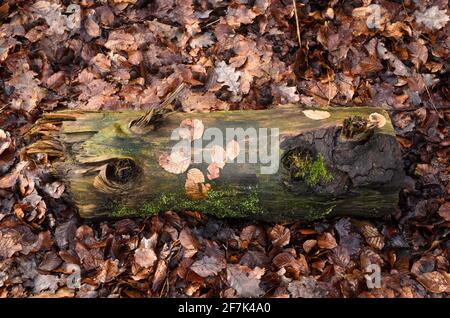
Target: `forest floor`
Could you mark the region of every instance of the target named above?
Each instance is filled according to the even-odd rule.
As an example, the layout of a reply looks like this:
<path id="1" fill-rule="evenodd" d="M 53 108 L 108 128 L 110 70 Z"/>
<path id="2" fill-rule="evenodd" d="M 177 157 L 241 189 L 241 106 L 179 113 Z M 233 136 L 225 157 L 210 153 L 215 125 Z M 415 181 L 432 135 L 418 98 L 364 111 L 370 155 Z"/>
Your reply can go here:
<path id="1" fill-rule="evenodd" d="M 450 31 L 448 0 L 362 1 L 296 1 L 297 19 L 292 0 L 178 0 L 42 1 L 8 0 L 0 7 L 0 297 L 383 297 L 447 297 L 450 292 L 450 205 L 449 201 Z M 215 219 L 197 212 L 169 212 L 143 219 L 88 221 L 79 218 L 74 208 L 64 199 L 65 181 L 54 179 L 49 172 L 53 158 L 42 154 L 29 156 L 22 150 L 31 141 L 23 136 L 42 113 L 66 108 L 84 110 L 146 109 L 159 103 L 183 81 L 189 87 L 176 103 L 183 111 L 211 111 L 225 109 L 261 109 L 287 103 L 323 107 L 368 105 L 382 107 L 389 112 L 402 150 L 407 182 L 400 194 L 400 206 L 383 219 L 366 220 L 344 217 L 307 223 L 299 222 L 284 224 Z M 369 289 L 364 276 L 370 263 L 381 267 L 381 286 Z"/>

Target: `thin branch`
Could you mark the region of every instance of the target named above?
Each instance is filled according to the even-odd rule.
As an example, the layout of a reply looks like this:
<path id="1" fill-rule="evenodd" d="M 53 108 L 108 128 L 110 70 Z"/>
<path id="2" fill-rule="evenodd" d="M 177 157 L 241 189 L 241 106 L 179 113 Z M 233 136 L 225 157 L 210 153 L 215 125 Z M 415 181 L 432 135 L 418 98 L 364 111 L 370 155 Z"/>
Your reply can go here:
<path id="1" fill-rule="evenodd" d="M 301 42 L 301 37 L 300 33 L 299 20 L 297 11 L 296 0 L 292 0 L 294 8 L 295 17 L 296 23 L 296 28 L 299 45 L 299 49 L 300 48 L 302 47 Z"/>

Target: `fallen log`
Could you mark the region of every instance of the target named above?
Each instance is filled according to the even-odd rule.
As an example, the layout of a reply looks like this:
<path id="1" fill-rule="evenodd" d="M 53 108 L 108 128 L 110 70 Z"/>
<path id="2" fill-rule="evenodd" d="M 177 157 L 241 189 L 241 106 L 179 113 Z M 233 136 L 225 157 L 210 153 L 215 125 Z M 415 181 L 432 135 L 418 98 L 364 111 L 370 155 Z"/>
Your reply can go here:
<path id="1" fill-rule="evenodd" d="M 314 220 L 326 216 L 342 215 L 374 217 L 393 211 L 398 203 L 398 194 L 404 177 L 400 150 L 388 115 L 384 110 L 371 108 L 332 108 L 325 111 L 305 110 L 296 105 L 288 105 L 268 110 L 228 111 L 205 113 L 170 113 L 152 121 L 152 125 L 142 125 L 145 113 L 137 111 L 103 112 L 63 111 L 43 115 L 29 135 L 41 135 L 38 141 L 27 148 L 29 155 L 45 153 L 58 159 L 54 162 L 55 172 L 67 182 L 67 196 L 73 200 L 83 218 L 102 217 L 145 216 L 168 210 L 182 210 L 199 211 L 221 217 L 239 217 L 277 221 L 300 219 Z M 227 137 L 221 145 L 204 144 L 212 138 L 214 131 Z M 188 155 L 185 148 L 176 148 L 181 141 L 193 148 L 193 153 Z M 203 161 L 193 160 L 201 152 Z M 180 140 L 171 140 L 171 136 L 178 136 Z M 251 146 L 257 144 L 257 154 Z M 235 133 L 234 137 L 228 136 L 231 130 Z"/>

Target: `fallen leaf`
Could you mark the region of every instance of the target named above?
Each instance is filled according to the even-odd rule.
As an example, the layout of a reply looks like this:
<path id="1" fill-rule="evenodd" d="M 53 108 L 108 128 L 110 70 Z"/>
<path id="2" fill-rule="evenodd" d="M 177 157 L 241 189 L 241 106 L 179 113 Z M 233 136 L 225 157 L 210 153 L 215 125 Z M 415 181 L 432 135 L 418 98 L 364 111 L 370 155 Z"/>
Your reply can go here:
<path id="1" fill-rule="evenodd" d="M 303 248 L 306 253 L 309 253 L 317 244 L 317 240 L 312 239 L 310 240 L 306 240 L 303 244 Z"/>
<path id="2" fill-rule="evenodd" d="M 7 149 L 10 147 L 12 141 L 10 137 L 9 132 L 5 132 L 4 130 L 0 129 L 0 155 Z"/>
<path id="3" fill-rule="evenodd" d="M 46 290 L 52 293 L 56 293 L 55 292 L 58 288 L 58 284 L 60 280 L 58 276 L 50 275 L 43 275 L 39 274 L 34 280 L 33 285 L 33 292 L 37 294 L 41 292 Z"/>
<path id="4" fill-rule="evenodd" d="M 249 267 L 241 265 L 229 264 L 227 267 L 227 279 L 228 283 L 236 292 L 239 297 L 259 297 L 265 294 L 265 293 L 260 286 L 260 280 L 262 276 L 265 272 L 265 269 L 257 267 L 250 269 Z"/>
<path id="5" fill-rule="evenodd" d="M 240 89 L 239 79 L 242 73 L 238 71 L 233 67 L 229 66 L 223 61 L 222 61 L 217 64 L 215 70 L 217 77 L 217 81 L 223 86 L 227 86 L 229 91 L 233 93 L 235 96 L 239 95 Z"/>
<path id="6" fill-rule="evenodd" d="M 0 189 L 11 188 L 16 182 L 19 176 L 19 175 L 24 168 L 28 166 L 29 163 L 26 161 L 21 161 L 15 166 L 11 172 L 5 175 L 0 178 Z"/>
<path id="7" fill-rule="evenodd" d="M 142 238 L 139 248 L 135 250 L 134 257 L 135 262 L 140 266 L 144 268 L 148 268 L 152 267 L 157 260 L 157 256 L 154 250 L 156 242 L 156 240 L 151 238 L 150 239 Z"/>
<path id="8" fill-rule="evenodd" d="M 439 215 L 446 221 L 450 222 L 450 202 L 445 202 L 447 203 L 442 204 L 438 211 Z"/>
<path id="9" fill-rule="evenodd" d="M 15 253 L 20 251 L 22 250 L 22 246 L 20 242 L 18 241 L 18 237 L 9 233 L 2 233 L 0 230 L 0 259 L 7 259 L 12 257 Z"/>
<path id="10" fill-rule="evenodd" d="M 306 110 L 302 111 L 305 116 L 311 119 L 316 120 L 320 120 L 325 119 L 330 117 L 331 115 L 330 113 L 326 111 L 314 110 Z"/>
<path id="11" fill-rule="evenodd" d="M 239 5 L 237 8 L 229 7 L 227 13 L 226 17 L 226 21 L 228 25 L 234 28 L 237 28 L 241 26 L 241 24 L 249 24 L 253 23 L 253 19 L 257 16 L 251 9 L 249 9 L 244 5 Z"/>
<path id="12" fill-rule="evenodd" d="M 424 286 L 427 290 L 433 293 L 450 293 L 450 283 L 442 273 L 438 271 L 434 271 L 432 272 L 428 272 L 421 275 L 416 278 L 418 282 Z M 448 276 L 450 274 L 446 273 L 444 273 Z"/>
<path id="13" fill-rule="evenodd" d="M 300 96 L 298 94 L 297 89 L 295 86 L 289 87 L 288 88 L 287 83 L 285 83 L 281 85 L 271 84 L 272 93 L 276 100 L 281 104 L 295 103 L 299 101 L 300 100 Z"/>
<path id="14" fill-rule="evenodd" d="M 101 35 L 101 30 L 99 26 L 91 16 L 88 16 L 85 21 L 84 26 L 87 34 L 93 38 L 97 37 Z"/>
<path id="15" fill-rule="evenodd" d="M 327 232 L 323 233 L 325 234 L 320 235 L 317 239 L 317 245 L 321 248 L 328 249 L 332 249 L 336 247 L 337 245 L 336 239 L 335 239 L 331 233 Z"/>
<path id="16" fill-rule="evenodd" d="M 434 29 L 438 30 L 444 27 L 450 19 L 450 18 L 447 14 L 447 9 L 439 10 L 439 6 L 433 6 L 422 12 L 416 10 L 415 14 L 416 22 L 424 25 L 430 29 Z"/>
<path id="17" fill-rule="evenodd" d="M 205 278 L 212 275 L 216 275 L 221 271 L 226 268 L 226 263 L 223 259 L 219 259 L 216 257 L 204 256 L 203 258 L 193 263 L 190 268 L 193 271 L 198 275 Z"/>
<path id="18" fill-rule="evenodd" d="M 268 230 L 268 236 L 271 241 L 273 246 L 280 247 L 282 247 L 288 245 L 290 240 L 290 230 L 287 228 L 281 225 L 277 225 Z"/>
<path id="19" fill-rule="evenodd" d="M 189 43 L 192 48 L 199 48 L 208 47 L 214 44 L 214 41 L 211 33 L 207 32 L 197 35 L 196 35 L 191 39 Z"/>
<path id="20" fill-rule="evenodd" d="M 292 298 L 323 298 L 328 297 L 328 288 L 324 287 L 322 283 L 317 281 L 315 278 L 307 276 L 303 276 L 298 280 L 290 282 L 287 288 Z"/>

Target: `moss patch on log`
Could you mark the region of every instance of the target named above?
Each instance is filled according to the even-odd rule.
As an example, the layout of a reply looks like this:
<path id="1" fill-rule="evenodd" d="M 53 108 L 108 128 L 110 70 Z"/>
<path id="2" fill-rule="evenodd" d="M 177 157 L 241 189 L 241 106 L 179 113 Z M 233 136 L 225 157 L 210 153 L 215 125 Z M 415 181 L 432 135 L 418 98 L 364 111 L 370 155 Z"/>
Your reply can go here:
<path id="1" fill-rule="evenodd" d="M 121 206 L 117 203 L 112 206 L 112 217 L 135 216 L 141 216 L 139 217 L 151 216 L 163 211 L 201 211 L 219 217 L 245 217 L 262 214 L 265 212 L 260 203 L 256 186 L 247 193 L 240 192 L 234 188 L 229 187 L 224 189 L 218 190 L 211 189 L 208 193 L 207 198 L 200 200 L 189 199 L 181 189 L 179 192 L 163 194 L 156 199 L 142 204 L 142 208 L 138 209 L 132 209 Z"/>

